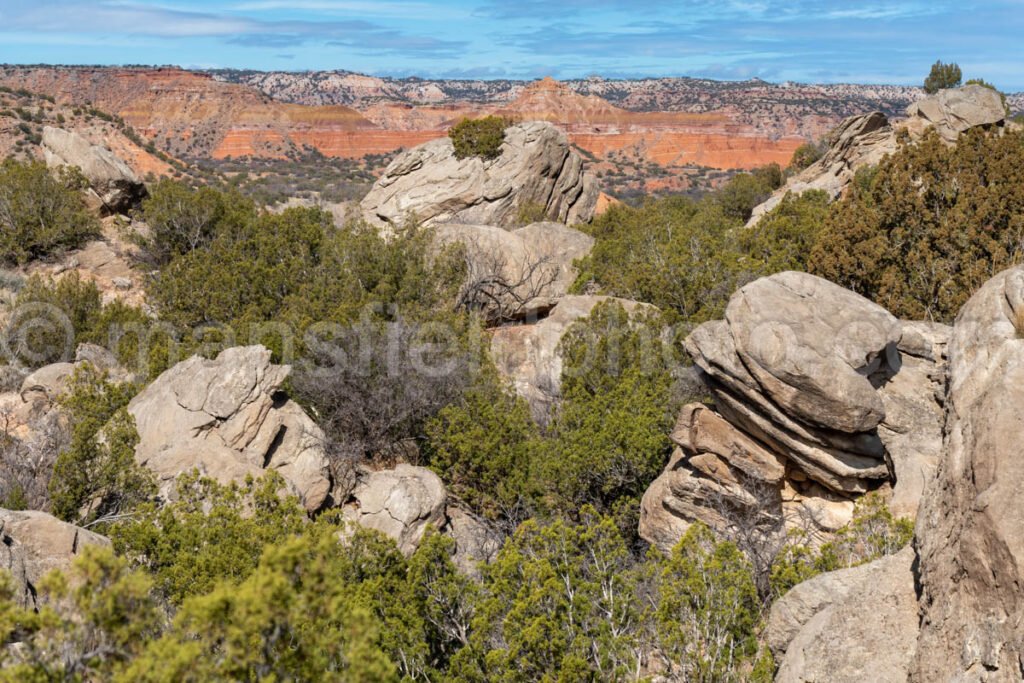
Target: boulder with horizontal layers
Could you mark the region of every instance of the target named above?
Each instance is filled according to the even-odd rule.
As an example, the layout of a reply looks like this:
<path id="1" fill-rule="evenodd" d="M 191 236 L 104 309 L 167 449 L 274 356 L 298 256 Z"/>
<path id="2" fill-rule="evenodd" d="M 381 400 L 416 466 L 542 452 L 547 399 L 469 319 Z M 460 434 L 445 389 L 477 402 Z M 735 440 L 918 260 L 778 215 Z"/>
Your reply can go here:
<path id="1" fill-rule="evenodd" d="M 270 351 L 261 346 L 227 348 L 214 361 L 195 356 L 168 369 L 129 403 L 128 410 L 134 417 L 139 437 L 135 460 L 155 473 L 166 496 L 178 475 L 195 469 L 222 482 L 240 481 L 269 469 L 277 471 L 310 512 L 325 505 L 332 487 L 322 430 L 298 406 L 280 391 L 291 367 L 272 364 Z"/>
<path id="2" fill-rule="evenodd" d="M 401 551 L 407 555 L 412 554 L 420 544 L 429 524 L 439 532 L 446 526 L 445 512 L 447 499 L 447 493 L 443 483 L 437 475 L 428 469 L 402 463 L 392 469 L 375 471 L 362 474 L 344 507 L 345 518 L 362 526 L 380 531 L 395 541 Z"/>
<path id="3" fill-rule="evenodd" d="M 775 680 L 779 683 L 804 683 L 813 681 L 843 683 L 877 682 L 882 683 L 903 683 L 907 681 L 916 648 L 917 626 L 917 600 L 914 575 L 915 553 L 909 546 L 899 552 L 865 565 L 819 575 L 791 589 L 772 606 L 766 630 L 766 638 L 779 666 Z M 930 680 L 950 680 L 941 676 Z"/>
<path id="4" fill-rule="evenodd" d="M 945 451 L 918 512 L 915 540 L 920 554 L 921 630 L 912 680 L 1004 681 L 1020 680 L 1024 655 L 1024 595 L 1019 588 L 1024 580 L 1024 460 L 1019 455 L 1024 435 L 1024 269 L 1018 265 L 992 278 L 963 306 L 955 322 L 948 349 L 949 371 Z"/>
<path id="5" fill-rule="evenodd" d="M 6 570 L 12 578 L 15 598 L 24 608 L 38 608 L 37 589 L 40 580 L 53 570 L 66 570 L 83 549 L 90 546 L 110 547 L 110 542 L 107 538 L 87 530 L 62 521 L 46 513 L 38 511 L 13 511 L 0 509 L 0 569 Z"/>
<path id="6" fill-rule="evenodd" d="M 671 548 L 694 520 L 724 531 L 730 524 L 729 514 L 759 508 L 782 528 L 810 531 L 813 539 L 823 539 L 852 520 L 855 497 L 889 483 L 892 488 L 889 508 L 897 516 L 914 518 L 927 481 L 941 458 L 948 326 L 899 321 L 882 308 L 825 280 L 803 273 L 781 273 L 752 282 L 732 295 L 724 320 L 702 323 L 684 341 L 714 401 L 714 407 L 695 404 L 684 407 L 671 439 L 681 448 L 642 498 L 640 536 L 663 548 Z"/>
<path id="7" fill-rule="evenodd" d="M 500 156 L 487 161 L 478 157 L 456 159 L 452 142 L 448 137 L 428 142 L 398 156 L 388 167 L 360 204 L 366 221 L 381 228 L 400 226 L 411 218 L 427 225 L 448 222 L 490 225 L 507 228 L 516 226 L 522 210 L 542 209 L 547 219 L 567 224 L 587 222 L 593 217 L 599 193 L 595 176 L 583 169 L 583 160 L 571 147 L 564 133 L 550 123 L 530 122 L 511 126 L 506 130 Z"/>
<path id="8" fill-rule="evenodd" d="M 72 131 L 47 126 L 43 128 L 42 145 L 47 165 L 51 167 L 68 166 L 79 168 L 87 180 L 103 214 L 126 213 L 138 205 L 147 193 L 145 186 L 133 170 L 107 148 L 92 144 L 80 135 Z"/>
<path id="9" fill-rule="evenodd" d="M 460 297 L 465 305 L 480 312 L 493 323 L 537 317 L 549 311 L 569 290 L 578 274 L 572 262 L 589 254 L 595 241 L 591 236 L 558 223 L 543 222 L 512 230 L 491 226 L 452 223 L 438 225 L 435 230 L 438 243 L 462 245 L 465 254 L 467 275 Z"/>
<path id="10" fill-rule="evenodd" d="M 882 308 L 823 279 L 803 273 L 786 272 L 760 279 L 736 291 L 727 308 L 725 320 L 702 324 L 686 340 L 686 346 L 714 396 L 717 410 L 734 426 L 788 460 L 811 478 L 836 492 L 861 493 L 889 477 L 877 428 L 885 416 L 884 403 L 867 376 L 889 370 L 897 357 L 901 328 L 899 322 Z"/>

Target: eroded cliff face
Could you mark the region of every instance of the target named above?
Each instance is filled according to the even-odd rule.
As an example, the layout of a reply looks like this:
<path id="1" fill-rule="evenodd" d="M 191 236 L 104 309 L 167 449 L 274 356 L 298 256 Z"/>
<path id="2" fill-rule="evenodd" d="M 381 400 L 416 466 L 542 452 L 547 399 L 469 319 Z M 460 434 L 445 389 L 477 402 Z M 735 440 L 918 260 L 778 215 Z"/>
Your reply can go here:
<path id="1" fill-rule="evenodd" d="M 339 104 L 292 104 L 274 100 L 250 86 L 216 80 L 209 75 L 176 69 L 119 69 L 113 68 L 7 67 L 0 69 L 0 84 L 52 94 L 62 103 L 81 105 L 87 103 L 120 116 L 165 151 L 177 156 L 223 158 L 249 155 L 280 158 L 308 147 L 328 156 L 353 158 L 405 149 L 445 136 L 450 125 L 465 117 L 497 113 L 521 121 L 541 120 L 553 123 L 567 133 L 571 142 L 600 158 L 613 152 L 638 161 L 654 162 L 666 167 L 701 166 L 718 169 L 751 168 L 770 163 L 786 164 L 807 134 L 821 135 L 837 121 L 827 115 L 808 129 L 785 115 L 770 115 L 758 122 L 745 121 L 734 108 L 720 111 L 633 111 L 615 106 L 597 95 L 582 95 L 549 78 L 510 90 L 509 96 L 487 102 L 455 101 L 427 88 L 415 104 L 404 102 L 386 88 L 361 84 L 361 111 Z M 329 99 L 305 97 L 306 102 Z"/>

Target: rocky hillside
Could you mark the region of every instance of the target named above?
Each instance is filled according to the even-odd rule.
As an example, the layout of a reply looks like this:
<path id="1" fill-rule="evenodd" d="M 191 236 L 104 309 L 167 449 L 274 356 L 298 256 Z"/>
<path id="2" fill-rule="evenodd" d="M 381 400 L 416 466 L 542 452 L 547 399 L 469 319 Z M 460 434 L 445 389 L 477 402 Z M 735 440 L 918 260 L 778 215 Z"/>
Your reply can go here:
<path id="1" fill-rule="evenodd" d="M 167 175 L 173 172 L 172 160 L 161 154 L 122 120 L 92 106 L 77 106 L 64 102 L 58 102 L 54 96 L 37 94 L 26 89 L 0 88 L 0 158 L 44 159 L 43 133 L 47 125 L 73 131 L 93 144 L 106 147 L 127 164 L 140 176 L 153 175 L 158 176 Z"/>

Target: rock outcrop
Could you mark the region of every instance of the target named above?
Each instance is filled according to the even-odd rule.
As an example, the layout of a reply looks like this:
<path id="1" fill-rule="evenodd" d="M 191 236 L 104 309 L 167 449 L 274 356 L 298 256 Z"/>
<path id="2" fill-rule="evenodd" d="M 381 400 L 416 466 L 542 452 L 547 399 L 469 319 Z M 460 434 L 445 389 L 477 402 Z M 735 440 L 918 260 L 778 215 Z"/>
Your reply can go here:
<path id="1" fill-rule="evenodd" d="M 534 416 L 542 419 L 560 395 L 562 364 L 559 345 L 564 335 L 575 322 L 590 315 L 595 306 L 604 301 L 618 301 L 629 314 L 641 308 L 655 310 L 651 305 L 611 297 L 570 295 L 561 298 L 547 316 L 534 323 L 504 326 L 494 329 L 491 334 L 490 355 L 500 373 L 512 382 L 515 391 L 529 402 Z"/>
<path id="2" fill-rule="evenodd" d="M 921 632 L 913 668 L 913 680 L 1001 681 L 1021 679 L 1024 657 L 1024 595 L 1020 588 L 1024 579 L 1024 462 L 1019 455 L 1024 432 L 1021 408 L 1024 403 L 1024 268 L 1017 266 L 991 279 L 965 304 L 957 318 L 949 346 L 949 384 L 946 450 L 917 517 L 916 542 L 920 555 Z"/>
<path id="3" fill-rule="evenodd" d="M 74 558 L 89 546 L 109 546 L 111 542 L 107 538 L 65 522 L 43 512 L 35 511 L 12 511 L 0 509 L 0 568 L 10 573 L 15 591 L 15 598 L 24 607 L 37 608 L 37 587 L 40 580 L 54 569 L 67 569 Z"/>
<path id="4" fill-rule="evenodd" d="M 169 494 L 178 475 L 195 469 L 223 483 L 242 480 L 248 475 L 258 476 L 270 468 L 277 471 L 310 512 L 322 508 L 332 490 L 327 458 L 323 450 L 324 434 L 296 403 L 284 397 L 281 388 L 291 368 L 272 364 L 270 351 L 260 346 L 227 348 L 212 361 L 195 356 L 167 370 L 129 403 L 128 410 L 135 419 L 140 440 L 135 453 L 137 462 L 156 473 L 163 495 Z"/>
<path id="5" fill-rule="evenodd" d="M 811 682 L 858 683 L 865 681 L 884 683 L 905 683 L 915 654 L 918 616 L 913 563 L 915 559 L 914 549 L 909 546 L 899 552 L 865 565 L 820 575 L 793 588 L 772 606 L 765 636 L 780 666 L 775 679 L 777 683 L 804 683 Z M 944 676 L 926 680 L 951 680 Z"/>
<path id="6" fill-rule="evenodd" d="M 558 223 L 536 223 L 511 231 L 491 226 L 450 223 L 436 226 L 437 239 L 443 244 L 461 244 L 465 249 L 467 277 L 461 296 L 466 303 L 479 309 L 492 322 L 535 318 L 550 310 L 569 290 L 578 275 L 572 262 L 589 254 L 595 241 L 591 236 Z"/>
<path id="7" fill-rule="evenodd" d="M 1019 500 L 1024 478 L 1019 452 L 1024 430 L 1019 408 L 1024 402 L 1024 267 L 1017 266 L 998 275 L 983 286 L 960 311 L 948 342 L 948 387 L 942 456 L 921 500 L 913 545 L 897 554 L 860 567 L 818 576 L 794 588 L 773 606 L 766 635 L 780 665 L 777 681 L 1021 681 L 1024 656 L 1024 599 L 1019 588 L 1024 576 L 1024 507 Z M 944 329 L 919 325 L 912 333 L 905 330 L 903 347 L 916 349 L 916 359 L 943 352 Z"/>
<path id="8" fill-rule="evenodd" d="M 972 128 L 1001 125 L 1007 117 L 1007 111 L 999 93 L 994 89 L 974 84 L 955 89 L 946 89 L 912 104 L 907 109 L 907 126 L 912 135 L 918 135 L 928 128 L 934 128 L 942 138 L 951 143 L 956 142 L 960 134 Z"/>
<path id="9" fill-rule="evenodd" d="M 788 193 L 800 194 L 809 190 L 824 190 L 832 200 L 840 197 L 852 182 L 857 170 L 878 164 L 885 156 L 898 150 L 899 133 L 906 134 L 911 141 L 918 140 L 930 129 L 934 129 L 946 142 L 955 143 L 960 134 L 972 128 L 1003 125 L 1008 115 L 998 92 L 980 85 L 968 85 L 961 88 L 944 90 L 913 103 L 906 110 L 907 118 L 894 124 L 880 111 L 847 118 L 831 135 L 829 148 L 821 159 L 791 178 L 766 201 L 754 209 L 748 227 L 755 225 L 763 216 L 777 206 Z"/>
<path id="10" fill-rule="evenodd" d="M 64 166 L 78 167 L 87 179 L 91 192 L 103 214 L 126 213 L 140 202 L 146 195 L 145 185 L 128 165 L 104 147 L 90 144 L 87 140 L 74 132 L 48 126 L 43 129 L 42 144 L 47 165 L 51 167 Z"/>
<path id="11" fill-rule="evenodd" d="M 669 549 L 696 519 L 721 530 L 727 523 L 722 510 L 762 511 L 776 526 L 835 531 L 851 520 L 855 497 L 888 483 L 895 483 L 892 499 L 897 514 L 914 517 L 924 484 L 938 463 L 942 440 L 942 399 L 945 383 L 945 344 L 950 330 L 944 326 L 901 322 L 877 305 L 828 281 L 803 273 L 787 272 L 760 279 L 734 293 L 723 320 L 705 323 L 692 332 L 685 343 L 714 401 L 714 410 L 702 405 L 685 406 L 672 437 L 678 449 L 665 470 L 646 492 L 641 507 L 640 536 Z"/>
<path id="12" fill-rule="evenodd" d="M 344 509 L 345 518 L 364 527 L 378 530 L 394 540 L 404 554 L 409 555 L 414 552 L 423 538 L 428 525 L 439 531 L 446 525 L 445 511 L 447 499 L 446 489 L 438 476 L 428 469 L 400 463 L 393 469 L 370 472 L 360 477 Z"/>
<path id="13" fill-rule="evenodd" d="M 427 224 L 450 222 L 489 225 L 509 228 L 515 226 L 522 208 L 541 207 L 549 220 L 570 224 L 589 221 L 593 216 L 599 193 L 595 176 L 584 170 L 582 158 L 570 146 L 565 134 L 551 124 L 532 121 L 507 128 L 500 156 L 492 160 L 471 157 L 460 160 L 456 158 L 451 140 L 446 138 L 431 141 L 398 156 L 388 167 L 360 204 L 367 221 L 382 228 L 399 225 L 412 218 Z"/>

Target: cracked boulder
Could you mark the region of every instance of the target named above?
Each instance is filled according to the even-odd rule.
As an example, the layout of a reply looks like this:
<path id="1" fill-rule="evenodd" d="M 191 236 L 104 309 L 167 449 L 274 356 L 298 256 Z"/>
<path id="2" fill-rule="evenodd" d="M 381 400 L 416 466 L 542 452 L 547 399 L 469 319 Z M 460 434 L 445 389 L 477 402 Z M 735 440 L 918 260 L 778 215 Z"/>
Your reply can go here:
<path id="1" fill-rule="evenodd" d="M 54 569 L 67 570 L 74 559 L 87 546 L 110 547 L 110 541 L 105 537 L 62 521 L 46 513 L 37 511 L 13 511 L 0 509 L 0 568 L 8 572 L 13 580 L 14 598 L 22 607 L 35 608 L 39 606 L 37 602 L 37 587 L 41 579 Z"/>
<path id="2" fill-rule="evenodd" d="M 596 178 L 584 169 L 583 160 L 571 147 L 564 132 L 546 122 L 529 122 L 508 127 L 498 158 L 487 160 L 476 157 L 456 159 L 452 142 L 448 137 L 428 142 L 397 156 L 360 204 L 367 222 L 382 228 L 401 226 L 411 218 L 425 224 L 450 223 L 482 224 L 506 228 L 516 227 L 522 209 L 542 209 L 547 220 L 568 224 L 588 222 L 593 218 L 599 193 Z"/>
<path id="3" fill-rule="evenodd" d="M 404 554 L 411 555 L 422 540 L 428 525 L 439 531 L 445 527 L 447 493 L 442 481 L 437 475 L 428 469 L 402 463 L 393 469 L 368 472 L 360 477 L 344 509 L 345 518 L 364 527 L 377 530 L 394 540 Z"/>
<path id="4" fill-rule="evenodd" d="M 135 420 L 140 439 L 135 454 L 137 462 L 155 473 L 165 496 L 171 494 L 176 477 L 193 469 L 222 483 L 243 481 L 247 475 L 257 476 L 272 468 L 282 476 L 291 492 L 299 496 L 308 512 L 318 510 L 326 503 L 332 488 L 322 430 L 280 390 L 291 368 L 271 363 L 271 352 L 262 346 L 227 348 L 214 361 L 195 356 L 170 368 L 130 402 L 128 409 Z"/>

